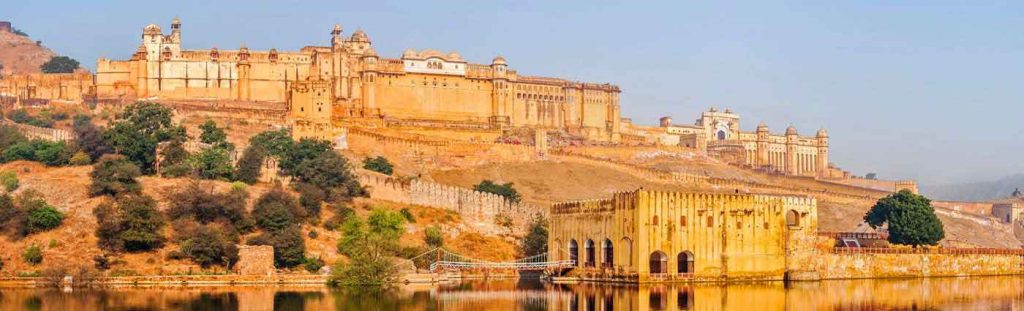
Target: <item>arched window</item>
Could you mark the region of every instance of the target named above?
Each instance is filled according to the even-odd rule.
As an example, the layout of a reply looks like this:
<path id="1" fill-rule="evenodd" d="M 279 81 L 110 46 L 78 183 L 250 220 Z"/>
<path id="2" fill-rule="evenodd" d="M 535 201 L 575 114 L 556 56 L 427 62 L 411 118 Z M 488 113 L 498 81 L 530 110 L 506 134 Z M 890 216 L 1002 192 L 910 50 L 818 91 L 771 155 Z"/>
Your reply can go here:
<path id="1" fill-rule="evenodd" d="M 651 254 L 649 260 L 650 267 L 649 268 L 650 273 L 655 274 L 668 273 L 668 262 L 667 255 L 660 251 L 656 251 Z"/>
<path id="2" fill-rule="evenodd" d="M 723 130 L 719 130 L 717 133 L 717 139 L 720 140 L 725 140 L 727 136 L 726 132 Z"/>
<path id="3" fill-rule="evenodd" d="M 688 251 L 684 251 L 677 255 L 677 273 L 694 273 L 694 258 L 692 254 Z"/>
<path id="4" fill-rule="evenodd" d="M 786 214 L 786 222 L 788 226 L 792 227 L 796 227 L 800 226 L 800 217 L 799 213 L 794 210 L 789 210 Z"/>
<path id="5" fill-rule="evenodd" d="M 627 237 L 623 237 L 620 241 L 620 245 L 624 248 L 623 254 L 625 259 L 626 266 L 633 266 L 634 264 L 632 261 L 632 251 L 633 247 L 631 239 Z"/>
<path id="6" fill-rule="evenodd" d="M 589 239 L 585 243 L 585 266 L 590 267 L 595 266 L 595 259 L 596 255 L 594 242 Z"/>
<path id="7" fill-rule="evenodd" d="M 603 252 L 603 257 L 602 259 L 604 267 L 611 268 L 614 266 L 614 247 L 612 243 L 609 239 L 605 239 L 602 246 Z"/>
<path id="8" fill-rule="evenodd" d="M 577 241 L 574 239 L 569 242 L 569 247 L 568 245 L 569 251 L 568 250 L 570 259 L 574 265 L 578 265 L 579 261 L 578 260 L 578 245 Z"/>

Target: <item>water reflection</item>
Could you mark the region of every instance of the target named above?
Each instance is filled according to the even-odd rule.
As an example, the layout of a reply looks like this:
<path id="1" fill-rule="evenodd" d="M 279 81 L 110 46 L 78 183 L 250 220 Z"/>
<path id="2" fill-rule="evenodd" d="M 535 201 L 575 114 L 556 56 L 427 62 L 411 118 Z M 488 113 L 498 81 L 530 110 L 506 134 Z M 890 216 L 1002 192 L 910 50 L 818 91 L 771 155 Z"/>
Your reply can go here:
<path id="1" fill-rule="evenodd" d="M 887 280 L 850 280 L 783 284 L 778 282 L 721 285 L 709 284 L 642 286 L 580 284 L 576 285 L 551 285 L 529 280 L 511 281 L 473 281 L 437 286 L 410 286 L 387 292 L 362 289 L 331 290 L 321 287 L 261 287 L 117 288 L 97 290 L 78 290 L 69 293 L 51 289 L 0 289 L 0 310 L 472 310 L 801 310 L 1024 310 L 1024 277 L 989 277 L 985 278 L 954 278 Z"/>

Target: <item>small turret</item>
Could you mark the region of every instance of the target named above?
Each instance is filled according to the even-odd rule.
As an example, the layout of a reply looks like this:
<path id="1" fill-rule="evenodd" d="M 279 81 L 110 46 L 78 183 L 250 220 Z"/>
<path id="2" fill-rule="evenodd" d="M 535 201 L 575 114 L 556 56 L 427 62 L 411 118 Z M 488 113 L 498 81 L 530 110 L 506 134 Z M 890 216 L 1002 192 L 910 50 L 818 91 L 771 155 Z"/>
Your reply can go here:
<path id="1" fill-rule="evenodd" d="M 340 24 L 335 24 L 334 27 L 331 32 L 331 39 L 332 47 L 336 48 L 340 48 L 343 44 L 344 40 L 342 34 L 342 28 Z"/>
<path id="2" fill-rule="evenodd" d="M 659 123 L 661 127 L 668 127 L 672 126 L 672 118 L 669 116 L 664 116 L 659 119 Z"/>
<path id="3" fill-rule="evenodd" d="M 797 130 L 794 126 L 790 125 L 792 126 L 787 127 L 785 134 L 787 136 L 795 136 L 798 134 Z"/>
<path id="4" fill-rule="evenodd" d="M 247 62 L 250 56 L 250 52 L 248 48 L 243 44 L 240 48 L 239 50 L 238 57 L 239 61 Z"/>
<path id="5" fill-rule="evenodd" d="M 817 137 L 820 138 L 827 138 L 828 136 L 828 134 L 825 128 L 820 128 L 817 133 Z"/>

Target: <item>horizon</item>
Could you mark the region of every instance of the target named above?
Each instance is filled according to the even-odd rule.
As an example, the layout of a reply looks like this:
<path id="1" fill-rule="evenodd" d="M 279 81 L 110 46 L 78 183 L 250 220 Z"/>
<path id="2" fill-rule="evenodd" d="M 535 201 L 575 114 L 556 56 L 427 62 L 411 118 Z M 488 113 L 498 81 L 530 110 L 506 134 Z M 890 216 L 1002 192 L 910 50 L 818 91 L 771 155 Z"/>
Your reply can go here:
<path id="1" fill-rule="evenodd" d="M 1024 115 L 1024 107 L 1012 103 L 1024 93 L 1014 82 L 1024 73 L 1024 61 L 1019 56 L 1024 49 L 1024 37 L 1011 31 L 1024 22 L 1019 3 L 982 5 L 882 3 L 788 5 L 692 5 L 676 7 L 678 3 L 634 7 L 625 2 L 578 5 L 560 3 L 539 8 L 539 3 L 462 3 L 460 11 L 425 5 L 315 3 L 320 10 L 286 9 L 287 4 L 266 8 L 188 1 L 170 10 L 144 15 L 126 13 L 145 11 L 146 4 L 116 1 L 104 3 L 29 3 L 15 7 L 1 17 L 61 55 L 71 56 L 93 71 L 96 58 L 127 59 L 139 43 L 142 27 L 153 22 L 166 30 L 173 16 L 181 17 L 184 49 L 235 49 L 244 44 L 253 49 L 297 50 L 303 46 L 328 44 L 329 32 L 335 23 L 342 25 L 346 35 L 363 28 L 382 57 L 398 57 L 405 49 L 457 51 L 471 63 L 484 63 L 501 54 L 512 68 L 527 75 L 539 75 L 621 86 L 621 115 L 639 124 L 655 124 L 660 116 L 672 116 L 677 123 L 690 123 L 710 107 L 738 112 L 744 132 L 764 120 L 775 134 L 792 124 L 805 136 L 822 127 L 829 129 L 832 162 L 858 176 L 873 172 L 883 179 L 915 179 L 924 186 L 987 181 L 1024 173 L 1024 164 L 1015 159 L 1024 149 L 1024 128 L 1012 117 Z M 235 10 L 231 15 L 217 14 L 224 10 Z"/>

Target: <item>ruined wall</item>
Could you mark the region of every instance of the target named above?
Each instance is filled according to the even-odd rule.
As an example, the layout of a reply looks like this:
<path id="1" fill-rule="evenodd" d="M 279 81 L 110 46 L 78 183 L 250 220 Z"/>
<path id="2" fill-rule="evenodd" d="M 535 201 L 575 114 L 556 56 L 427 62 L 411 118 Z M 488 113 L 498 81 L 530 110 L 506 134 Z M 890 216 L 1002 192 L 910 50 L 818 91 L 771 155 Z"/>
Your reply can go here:
<path id="1" fill-rule="evenodd" d="M 256 246 L 246 245 L 240 245 L 238 253 L 239 261 L 236 263 L 234 268 L 238 274 L 245 275 L 273 275 L 275 272 L 274 264 L 273 247 L 265 245 Z"/>
<path id="2" fill-rule="evenodd" d="M 29 99 L 61 100 L 68 101 L 80 101 L 95 94 L 95 87 L 92 74 L 86 73 L 63 73 L 53 74 L 33 73 L 31 74 L 19 74 L 4 76 L 0 81 L 0 95 Z"/>

